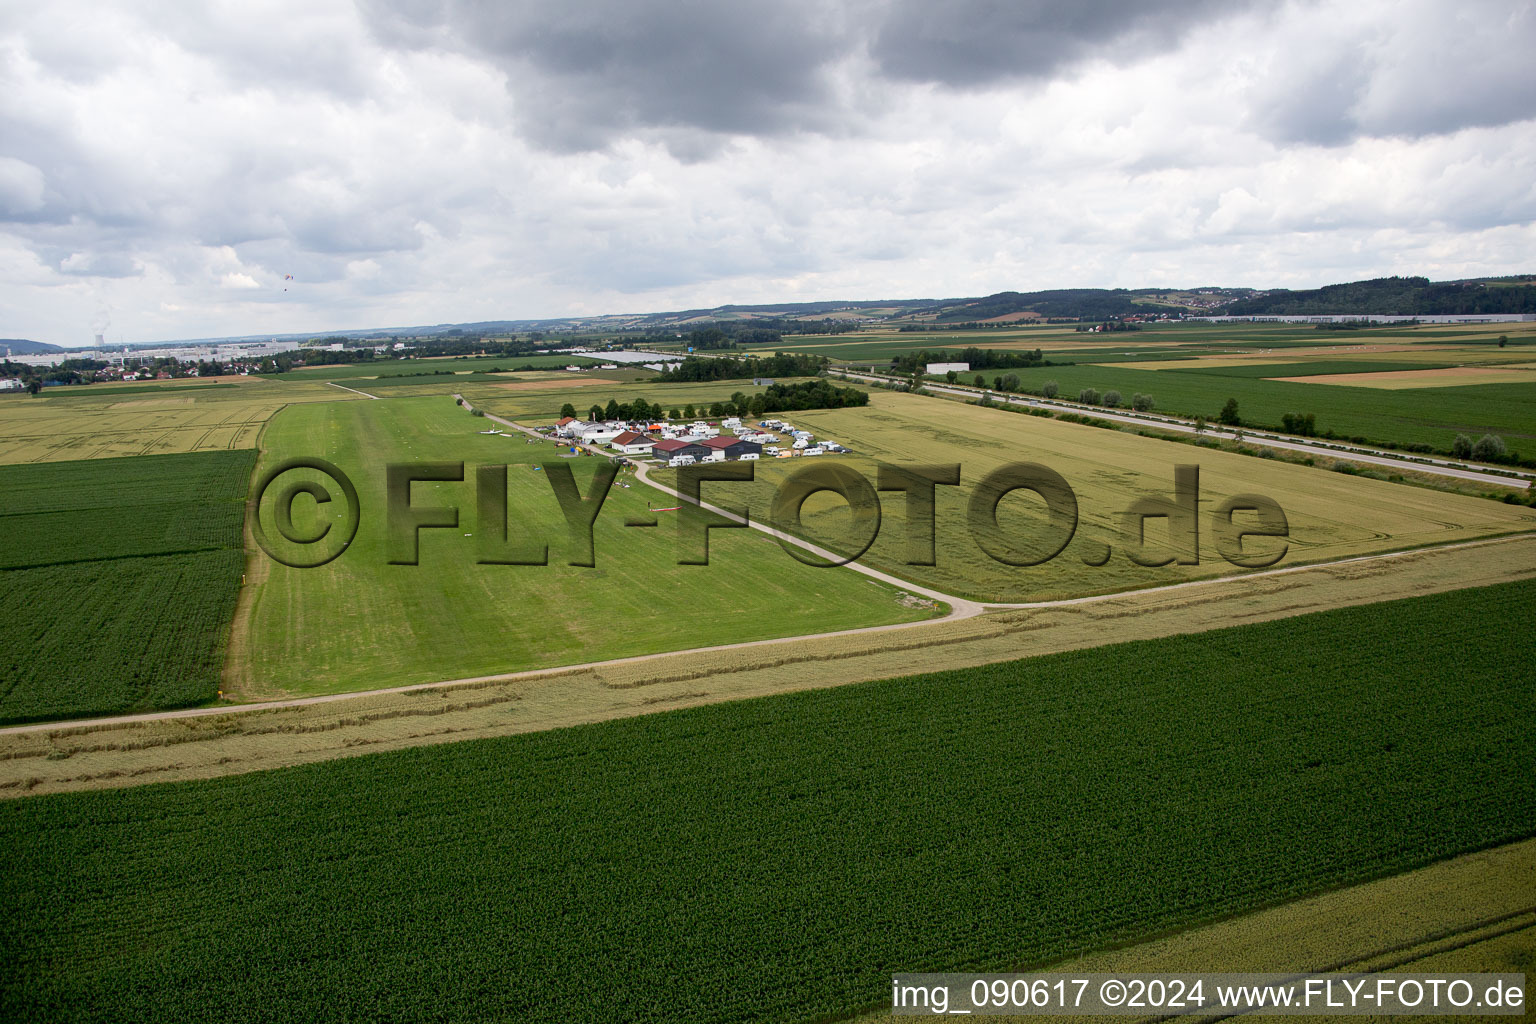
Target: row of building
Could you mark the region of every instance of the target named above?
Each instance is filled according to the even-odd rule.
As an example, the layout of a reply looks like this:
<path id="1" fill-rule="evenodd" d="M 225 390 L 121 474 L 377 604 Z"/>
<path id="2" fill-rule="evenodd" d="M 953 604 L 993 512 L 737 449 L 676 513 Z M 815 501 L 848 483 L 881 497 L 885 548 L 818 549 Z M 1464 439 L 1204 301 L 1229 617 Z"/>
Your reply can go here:
<path id="1" fill-rule="evenodd" d="M 567 417 L 555 424 L 554 431 L 558 436 L 590 445 L 604 445 L 624 456 L 651 456 L 673 465 L 730 460 L 754 460 L 764 457 L 785 457 L 847 451 L 842 446 L 829 442 L 814 444 L 813 434 L 777 420 L 764 421 L 757 426 L 744 425 L 739 418 L 726 418 L 719 426 L 701 421 L 688 424 L 660 423 L 639 423 L 624 421 L 586 422 Z M 773 443 L 781 439 L 770 430 L 777 430 L 792 437 L 791 446 L 787 451 Z M 729 435 L 722 434 L 722 429 L 732 431 Z"/>

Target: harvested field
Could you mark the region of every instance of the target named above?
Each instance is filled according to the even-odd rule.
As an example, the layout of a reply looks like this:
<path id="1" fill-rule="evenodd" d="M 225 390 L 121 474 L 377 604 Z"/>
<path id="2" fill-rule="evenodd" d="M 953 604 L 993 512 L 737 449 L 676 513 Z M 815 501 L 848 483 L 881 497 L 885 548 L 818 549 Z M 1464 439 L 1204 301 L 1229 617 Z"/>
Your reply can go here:
<path id="1" fill-rule="evenodd" d="M 263 426 L 279 410 L 288 405 L 313 402 L 366 401 L 361 396 L 317 383 L 279 384 L 255 377 L 236 377 L 214 384 L 196 379 L 171 387 L 168 381 L 108 388 L 99 386 L 51 389 L 37 396 L 20 395 L 0 397 L 0 464 L 64 461 L 129 456 L 255 448 Z M 137 389 L 144 391 L 141 399 L 132 393 Z"/>
<path id="2" fill-rule="evenodd" d="M 1456 366 L 1432 369 L 1286 377 L 1271 377 L 1266 379 L 1296 383 L 1311 383 L 1396 390 L 1401 389 L 1430 388 L 1490 384 L 1509 384 L 1536 383 L 1536 373 L 1529 369 L 1512 366 Z"/>
<path id="3" fill-rule="evenodd" d="M 1125 534 L 1123 512 L 1145 496 L 1172 494 L 1175 465 L 1199 465 L 1200 509 L 1215 509 L 1227 496 L 1258 493 L 1278 503 L 1288 519 L 1289 537 L 1281 565 L 1535 529 L 1536 510 L 1212 449 L 1173 444 L 1134 434 L 888 391 L 874 391 L 868 407 L 793 413 L 794 425 L 852 448 L 853 453 L 819 460 L 775 459 L 757 462 L 752 482 L 705 485 L 706 500 L 744 506 L 761 522 L 770 515 L 774 493 L 790 475 L 807 472 L 812 464 L 850 468 L 868 480 L 876 480 L 879 465 L 960 465 L 960 485 L 935 488 L 934 566 L 910 565 L 904 498 L 888 492 L 880 501 L 882 520 L 877 537 L 859 559 L 860 563 L 948 594 L 993 603 L 1032 601 L 1139 588 L 1242 571 L 1216 556 L 1208 542 L 1196 564 L 1144 564 L 1175 556 L 1170 546 L 1137 563 L 1132 556 L 1141 538 Z M 1076 496 L 1077 528 L 1050 537 L 1065 548 L 1042 564 L 1008 565 L 988 555 L 970 532 L 968 505 L 981 480 L 1006 464 L 1026 461 L 1046 466 L 1065 480 Z M 847 501 L 824 491 L 804 502 L 801 531 L 808 539 L 838 551 L 857 552 Z M 1041 500 L 1017 494 L 998 504 L 999 527 L 1031 559 L 1049 555 Z M 1146 530 L 1149 543 L 1168 544 L 1166 520 Z M 657 481 L 669 484 L 676 471 L 653 469 Z"/>

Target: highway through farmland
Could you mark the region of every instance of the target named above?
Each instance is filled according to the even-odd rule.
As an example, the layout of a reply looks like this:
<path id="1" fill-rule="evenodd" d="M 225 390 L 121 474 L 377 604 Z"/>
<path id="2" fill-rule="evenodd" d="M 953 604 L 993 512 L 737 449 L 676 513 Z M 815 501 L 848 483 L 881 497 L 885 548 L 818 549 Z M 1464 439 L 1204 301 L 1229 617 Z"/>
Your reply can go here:
<path id="1" fill-rule="evenodd" d="M 1508 487 L 1530 482 L 1536 475 L 1526 471 L 1482 472 L 1440 459 L 1398 455 L 1385 451 L 1336 446 L 1326 441 L 1312 441 L 1269 433 L 1239 432 L 1207 425 L 1204 434 L 1211 437 L 1313 455 L 1324 454 L 1337 459 L 1399 470 L 1407 469 L 1481 483 Z M 1110 411 L 1100 407 L 1060 400 L 1047 400 L 929 382 L 922 384 L 924 390 L 969 399 L 985 393 L 991 394 L 994 401 L 1011 405 L 1070 411 L 1090 415 L 1098 419 L 1197 435 L 1193 421 L 1170 416 Z M 889 383 L 898 378 L 833 369 L 827 372 L 849 379 L 872 383 Z"/>

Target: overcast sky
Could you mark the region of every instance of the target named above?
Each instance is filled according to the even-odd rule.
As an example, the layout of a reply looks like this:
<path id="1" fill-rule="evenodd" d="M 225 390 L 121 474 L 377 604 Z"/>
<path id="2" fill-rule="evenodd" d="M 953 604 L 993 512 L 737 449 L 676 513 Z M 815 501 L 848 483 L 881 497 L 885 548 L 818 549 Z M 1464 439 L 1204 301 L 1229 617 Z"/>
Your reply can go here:
<path id="1" fill-rule="evenodd" d="M 0 5 L 0 335 L 80 345 L 102 330 L 111 342 L 680 308 L 735 302 L 957 296 L 1061 286 L 1316 285 L 1396 272 L 1449 278 L 1536 270 L 1536 6 L 1525 0 L 1324 0 L 1280 5 L 1222 0 L 876 0 L 745 2 L 399 0 L 167 3 L 54 0 Z"/>

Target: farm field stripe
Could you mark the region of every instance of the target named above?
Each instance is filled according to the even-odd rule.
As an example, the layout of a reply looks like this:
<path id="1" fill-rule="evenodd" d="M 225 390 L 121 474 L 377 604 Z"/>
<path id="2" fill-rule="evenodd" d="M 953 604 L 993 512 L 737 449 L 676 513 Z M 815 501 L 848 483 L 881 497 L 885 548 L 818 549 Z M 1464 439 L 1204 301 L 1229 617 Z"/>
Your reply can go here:
<path id="1" fill-rule="evenodd" d="M 1511 467 L 1493 472 L 1482 472 L 1439 458 L 1395 453 L 1382 449 L 1363 449 L 1349 442 L 1305 439 L 1276 435 L 1272 432 L 1244 430 L 1242 440 L 1246 443 L 1396 469 L 1404 469 L 1501 486 L 1517 486 L 1520 482 L 1536 479 L 1536 472 Z M 1172 430 L 1184 433 L 1195 433 L 1193 422 L 1163 414 L 1133 414 L 1057 399 L 1047 400 L 993 392 L 994 400 L 1022 406 L 1066 409 L 1114 422 Z M 982 393 L 974 389 L 963 389 L 927 382 L 924 389 L 955 397 L 970 398 Z M 843 377 L 866 382 L 884 382 L 891 379 L 833 369 L 829 371 Z M 1212 438 L 1234 440 L 1237 434 L 1213 423 L 1204 432 Z"/>
<path id="2" fill-rule="evenodd" d="M 879 1005 L 895 970 L 1027 969 L 1515 842 L 1536 834 L 1536 694 L 1515 668 L 1536 660 L 1536 636 L 1524 627 L 1536 584 L 1529 580 L 1170 638 L 686 710 L 504 739 L 477 740 L 216 780 L 9 801 L 0 810 L 0 911 L 9 923 L 9 969 L 0 980 L 0 1017 L 61 1020 L 400 1019 L 818 1021 Z M 1405 635 L 1416 638 L 1415 659 L 1394 658 Z"/>
<path id="3" fill-rule="evenodd" d="M 347 700 L 536 678 L 593 669 L 643 663 L 680 656 L 770 646 L 802 641 L 907 629 L 956 621 L 955 615 L 920 621 L 680 650 L 539 669 L 304 697 L 88 719 L 24 724 L 0 728 L 0 734 L 108 727 L 143 722 L 265 711 L 324 704 Z M 1530 540 L 1535 535 L 1523 534 L 1390 552 L 1179 583 L 1158 587 L 1034 603 L 985 605 L 981 612 L 1077 606 L 1217 584 L 1297 573 L 1337 566 L 1388 561 L 1428 551 L 1445 551 Z"/>

